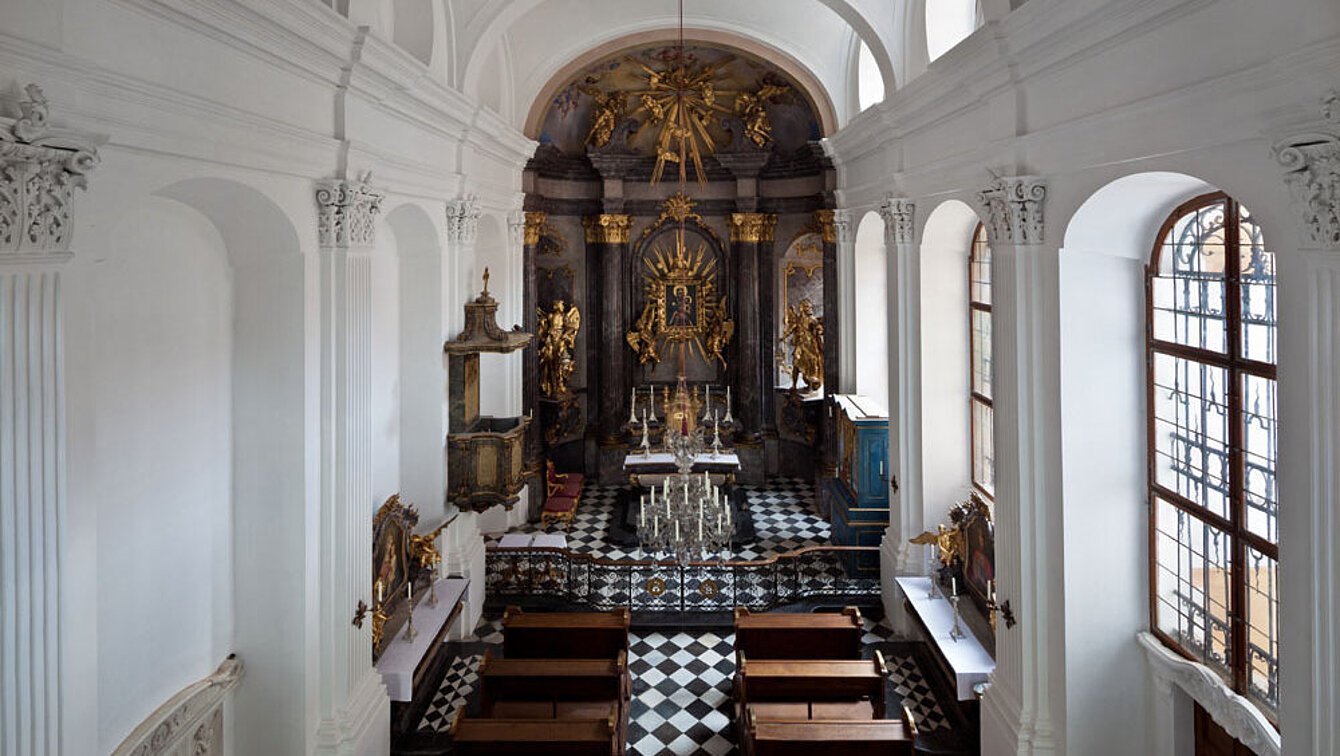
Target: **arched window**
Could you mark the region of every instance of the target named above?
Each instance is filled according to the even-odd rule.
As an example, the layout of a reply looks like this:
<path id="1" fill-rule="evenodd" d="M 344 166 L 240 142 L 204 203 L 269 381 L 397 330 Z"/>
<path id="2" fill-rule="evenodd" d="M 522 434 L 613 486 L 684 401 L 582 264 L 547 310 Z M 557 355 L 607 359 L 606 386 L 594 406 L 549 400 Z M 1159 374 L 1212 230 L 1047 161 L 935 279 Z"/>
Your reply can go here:
<path id="1" fill-rule="evenodd" d="M 1149 501 L 1151 509 L 1151 624 L 1156 634 L 1181 653 L 1214 669 L 1231 688 L 1255 702 L 1274 721 L 1278 710 L 1278 505 L 1276 481 L 1276 299 L 1274 255 L 1266 250 L 1259 225 L 1242 206 L 1222 193 L 1197 198 L 1176 209 L 1163 225 L 1147 269 L 1147 292 Z"/>
<path id="2" fill-rule="evenodd" d="M 995 476 L 993 431 L 994 427 L 992 349 L 991 252 L 983 225 L 979 223 L 974 233 L 969 259 L 970 375 L 972 469 L 972 484 L 990 499 L 994 497 Z"/>

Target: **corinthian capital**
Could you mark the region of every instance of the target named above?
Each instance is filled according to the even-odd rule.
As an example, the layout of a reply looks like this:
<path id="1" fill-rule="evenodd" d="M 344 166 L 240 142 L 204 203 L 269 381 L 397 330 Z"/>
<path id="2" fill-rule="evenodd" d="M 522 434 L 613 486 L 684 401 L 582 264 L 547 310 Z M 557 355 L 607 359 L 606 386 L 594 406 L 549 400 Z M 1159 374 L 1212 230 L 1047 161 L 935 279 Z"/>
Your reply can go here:
<path id="1" fill-rule="evenodd" d="M 914 236 L 915 202 L 911 199 L 895 197 L 888 195 L 878 211 L 885 222 L 886 239 L 895 244 L 912 244 Z"/>
<path id="2" fill-rule="evenodd" d="M 481 212 L 477 195 L 468 195 L 460 199 L 446 201 L 447 232 L 449 241 L 454 243 L 473 244 L 477 238 L 478 222 Z"/>
<path id="3" fill-rule="evenodd" d="M 320 247 L 372 247 L 375 243 L 375 223 L 384 195 L 370 187 L 371 173 L 366 173 L 356 181 L 337 179 L 318 182 L 315 196 L 318 207 L 318 239 Z"/>
<path id="4" fill-rule="evenodd" d="M 98 165 L 96 144 L 86 137 L 51 129 L 48 122 L 48 103 L 39 86 L 30 83 L 25 90 L 28 98 L 19 102 L 20 118 L 0 120 L 0 258 L 68 252 L 71 233 L 74 188 L 86 188 L 86 174 Z"/>
<path id="5" fill-rule="evenodd" d="M 1321 249 L 1340 251 L 1340 136 L 1330 133 L 1301 134 L 1275 145 L 1275 157 L 1285 170 L 1284 179 L 1289 188 L 1296 214 L 1303 223 L 1303 236 Z"/>
<path id="6" fill-rule="evenodd" d="M 1043 205 L 1046 197 L 1045 182 L 1037 176 L 999 177 L 986 189 L 979 191 L 979 201 L 986 213 L 988 226 L 992 230 L 993 242 L 1025 245 L 1042 243 L 1044 235 Z"/>

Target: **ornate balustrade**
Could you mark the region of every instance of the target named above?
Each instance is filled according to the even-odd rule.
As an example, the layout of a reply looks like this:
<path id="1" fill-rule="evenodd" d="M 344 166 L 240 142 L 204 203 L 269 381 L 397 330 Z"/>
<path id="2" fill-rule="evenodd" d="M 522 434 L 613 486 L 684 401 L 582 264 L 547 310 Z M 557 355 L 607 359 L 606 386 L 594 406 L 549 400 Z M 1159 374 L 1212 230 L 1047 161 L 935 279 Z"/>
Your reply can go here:
<path id="1" fill-rule="evenodd" d="M 487 550 L 486 591 L 490 600 L 538 594 L 562 599 L 603 611 L 625 606 L 636 612 L 729 612 L 738 605 L 761 611 L 781 604 L 803 600 L 849 600 L 855 597 L 879 597 L 881 588 L 877 577 L 849 577 L 843 563 L 866 552 L 878 553 L 878 547 L 815 546 L 756 561 L 713 561 L 684 563 L 652 560 L 609 560 L 556 548 L 491 548 Z"/>

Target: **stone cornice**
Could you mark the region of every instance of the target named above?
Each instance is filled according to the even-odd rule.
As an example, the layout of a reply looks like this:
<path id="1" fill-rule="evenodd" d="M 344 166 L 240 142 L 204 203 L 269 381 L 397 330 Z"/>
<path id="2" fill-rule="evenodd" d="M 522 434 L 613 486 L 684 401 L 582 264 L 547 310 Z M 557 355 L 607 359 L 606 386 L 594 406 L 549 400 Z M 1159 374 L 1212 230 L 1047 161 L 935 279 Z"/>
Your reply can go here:
<path id="1" fill-rule="evenodd" d="M 757 213 L 735 213 L 730 215 L 728 221 L 730 238 L 730 242 L 757 243 L 769 243 L 774 241 L 777 216 L 771 214 Z"/>
<path id="2" fill-rule="evenodd" d="M 1042 243 L 1045 232 L 1043 210 L 1046 194 L 1045 180 L 1035 176 L 999 177 L 987 188 L 979 192 L 978 199 L 992 237 L 992 244 L 1036 245 Z"/>
<path id="3" fill-rule="evenodd" d="M 631 216 L 622 214 L 603 214 L 588 217 L 583 220 L 587 243 L 608 244 L 627 244 L 630 239 L 630 233 L 632 222 Z"/>
<path id="4" fill-rule="evenodd" d="M 455 244 L 473 244 L 477 239 L 478 222 L 481 212 L 478 196 L 468 195 L 462 198 L 447 201 L 446 206 L 447 234 L 448 240 Z"/>
<path id="5" fill-rule="evenodd" d="M 914 242 L 915 222 L 915 200 L 888 195 L 878 210 L 885 223 L 886 240 L 895 244 L 910 244 Z"/>
<path id="6" fill-rule="evenodd" d="M 1190 661 L 1169 649 L 1149 632 L 1139 632 L 1136 639 L 1144 651 L 1154 676 L 1165 684 L 1176 684 L 1207 711 L 1217 724 L 1259 756 L 1277 756 L 1281 753 L 1280 735 L 1257 707 L 1247 699 L 1229 689 L 1215 673 L 1205 665 Z"/>
<path id="7" fill-rule="evenodd" d="M 370 188 L 370 174 L 366 174 L 357 181 L 338 179 L 318 182 L 315 194 L 318 210 L 318 244 L 323 248 L 359 248 L 370 247 L 375 244 L 376 218 L 385 195 Z"/>
<path id="8" fill-rule="evenodd" d="M 73 191 L 87 186 L 86 174 L 98 165 L 96 139 L 54 129 L 48 123 L 48 103 L 39 86 L 30 83 L 25 89 L 27 99 L 19 101 L 20 117 L 0 120 L 0 259 L 16 262 L 67 259 L 73 223 Z"/>

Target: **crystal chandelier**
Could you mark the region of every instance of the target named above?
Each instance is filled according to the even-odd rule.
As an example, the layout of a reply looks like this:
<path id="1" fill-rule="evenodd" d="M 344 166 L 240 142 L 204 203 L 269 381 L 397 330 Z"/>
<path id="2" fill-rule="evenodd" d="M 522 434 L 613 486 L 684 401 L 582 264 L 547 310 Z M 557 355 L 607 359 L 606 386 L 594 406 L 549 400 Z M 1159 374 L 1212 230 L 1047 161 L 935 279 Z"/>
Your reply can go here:
<path id="1" fill-rule="evenodd" d="M 693 461 L 705 450 L 703 430 L 700 426 L 687 435 L 672 427 L 666 430 L 666 446 L 674 457 L 677 473 L 667 475 L 660 487 L 652 486 L 649 496 L 642 496 L 637 530 L 642 551 L 655 557 L 668 556 L 683 564 L 693 559 L 704 560 L 715 554 L 724 558 L 729 548 L 734 525 L 728 499 L 705 471 L 700 475 L 692 472 Z"/>

